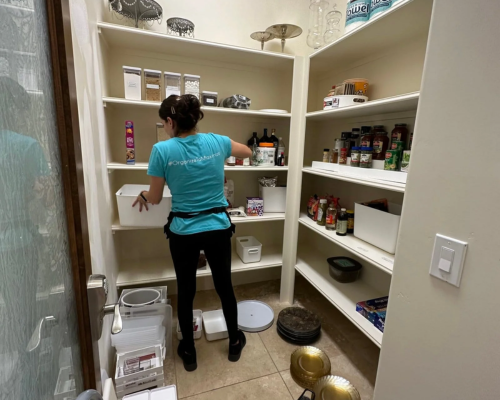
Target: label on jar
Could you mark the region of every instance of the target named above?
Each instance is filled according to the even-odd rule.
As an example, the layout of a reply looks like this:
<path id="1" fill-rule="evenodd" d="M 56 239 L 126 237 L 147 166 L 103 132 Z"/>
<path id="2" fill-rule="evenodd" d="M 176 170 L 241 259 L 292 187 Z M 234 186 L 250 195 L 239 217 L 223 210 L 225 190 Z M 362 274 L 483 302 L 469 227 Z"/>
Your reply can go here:
<path id="1" fill-rule="evenodd" d="M 335 221 L 334 219 L 334 215 L 332 214 L 327 214 L 326 219 L 326 224 L 329 225 L 334 225 Z"/>
<path id="2" fill-rule="evenodd" d="M 391 141 L 400 141 L 401 139 L 401 132 L 392 132 L 391 135 Z"/>
<path id="3" fill-rule="evenodd" d="M 318 210 L 317 221 L 321 221 L 323 216 L 323 212 L 324 213 L 322 208 L 318 208 Z"/>
<path id="4" fill-rule="evenodd" d="M 349 230 L 353 230 L 354 228 L 354 219 L 353 217 L 349 217 L 347 223 L 347 229 Z"/>
<path id="5" fill-rule="evenodd" d="M 368 140 L 364 140 L 362 141 L 361 142 L 361 147 L 371 147 L 370 145 L 370 141 Z"/>
<path id="6" fill-rule="evenodd" d="M 149 89 L 155 89 L 159 90 L 160 88 L 160 86 L 159 85 L 151 84 L 146 84 L 146 88 Z"/>
<path id="7" fill-rule="evenodd" d="M 205 102 L 206 100 L 206 104 L 207 103 L 213 104 L 214 103 L 214 99 L 208 98 L 206 98 Z"/>
<path id="8" fill-rule="evenodd" d="M 391 150 L 398 150 L 403 151 L 404 145 L 405 144 L 401 141 L 393 141 L 391 145 Z"/>
<path id="9" fill-rule="evenodd" d="M 370 0 L 351 0 L 347 7 L 346 18 L 346 26 L 350 25 L 356 22 L 364 22 L 368 21 L 370 14 Z"/>
<path id="10" fill-rule="evenodd" d="M 246 158 L 244 159 L 243 160 L 243 166 L 250 166 L 250 158 Z"/>
<path id="11" fill-rule="evenodd" d="M 383 150 L 383 141 L 381 140 L 374 140 L 373 145 L 373 152 L 377 154 L 380 154 Z"/>
<path id="12" fill-rule="evenodd" d="M 355 163 L 356 164 L 360 162 L 360 158 L 361 154 L 358 152 L 352 152 L 351 155 L 351 164 Z"/>
<path id="13" fill-rule="evenodd" d="M 361 154 L 360 161 L 361 164 L 364 165 L 370 165 L 372 162 L 372 154 Z"/>
<path id="14" fill-rule="evenodd" d="M 338 221 L 337 222 L 337 232 L 342 233 L 340 234 L 345 234 L 347 231 L 347 221 L 345 220 L 340 220 Z"/>

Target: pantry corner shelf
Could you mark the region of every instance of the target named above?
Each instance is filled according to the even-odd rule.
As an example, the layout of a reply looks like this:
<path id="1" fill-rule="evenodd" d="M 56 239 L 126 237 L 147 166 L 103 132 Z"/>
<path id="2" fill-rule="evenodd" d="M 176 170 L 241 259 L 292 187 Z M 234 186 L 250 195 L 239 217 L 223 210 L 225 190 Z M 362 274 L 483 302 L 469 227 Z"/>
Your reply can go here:
<path id="1" fill-rule="evenodd" d="M 337 172 L 332 172 L 320 169 L 309 167 L 305 167 L 301 170 L 305 173 L 311 174 L 328 178 L 333 179 L 344 181 L 361 185 L 366 186 L 372 187 L 403 193 L 405 192 L 406 184 L 383 180 L 366 177 L 356 176 L 358 177 L 343 175 Z"/>
<path id="2" fill-rule="evenodd" d="M 420 92 L 414 92 L 405 94 L 366 102 L 367 103 L 329 110 L 323 110 L 312 112 L 306 114 L 307 121 L 327 121 L 335 119 L 359 117 L 368 116 L 417 110 Z"/>
<path id="3" fill-rule="evenodd" d="M 241 166 L 224 166 L 225 171 L 250 172 L 268 172 L 270 171 L 275 172 L 284 171 L 288 171 L 288 166 L 280 167 L 263 167 Z M 130 171 L 147 170 L 148 168 L 148 163 L 138 162 L 133 165 L 131 165 L 124 163 L 109 162 L 107 166 L 108 171 L 119 170 L 126 170 Z"/>
<path id="4" fill-rule="evenodd" d="M 415 38 L 427 34 L 429 29 L 433 0 L 401 0 L 401 1 L 361 26 L 345 34 L 334 42 L 322 48 L 310 55 L 310 68 L 311 74 L 322 74 L 332 69 L 342 69 L 370 55 L 379 54 L 396 45 L 410 41 Z"/>
<path id="5" fill-rule="evenodd" d="M 327 299 L 370 339 L 380 348 L 382 341 L 383 333 L 356 311 L 356 303 L 365 300 L 386 296 L 387 294 L 382 293 L 361 280 L 351 283 L 339 283 L 329 276 L 329 270 L 327 265 L 326 256 L 319 254 L 314 250 L 306 249 L 302 250 L 300 248 L 295 269 L 318 290 Z"/>
<path id="6" fill-rule="evenodd" d="M 176 280 L 174 268 L 170 257 L 165 256 L 165 259 L 148 259 L 137 261 L 128 261 L 120 264 L 116 282 L 116 286 L 121 287 L 144 284 L 152 284 L 160 282 L 172 281 Z M 254 263 L 244 264 L 234 251 L 232 257 L 231 271 L 234 273 L 282 266 L 282 247 L 278 246 L 263 246 L 261 261 Z M 206 271 L 200 271 L 196 274 L 199 277 L 212 275 L 210 269 Z"/>
<path id="7" fill-rule="evenodd" d="M 255 117 L 259 117 L 285 119 L 291 119 L 291 113 L 276 113 L 254 110 L 244 110 L 219 107 L 202 106 L 201 108 L 204 113 L 218 115 Z M 110 97 L 104 97 L 102 99 L 104 107 L 111 105 L 119 105 L 132 106 L 145 107 L 160 108 L 161 102 L 141 100 L 130 100 L 122 98 Z"/>
<path id="8" fill-rule="evenodd" d="M 276 70 L 291 71 L 295 57 L 292 55 L 247 48 L 200 40 L 174 36 L 163 33 L 142 29 L 134 28 L 116 24 L 102 22 L 98 22 L 97 26 L 101 35 L 109 46 L 152 52 L 156 53 L 161 52 L 174 56 L 225 63 Z"/>
<path id="9" fill-rule="evenodd" d="M 323 226 L 319 226 L 316 222 L 307 217 L 304 213 L 300 215 L 299 222 L 306 227 L 319 234 L 341 247 L 385 272 L 392 275 L 394 260 L 394 255 L 388 253 L 362 240 L 357 238 L 353 235 L 342 236 L 336 235 L 336 232 L 327 230 Z"/>

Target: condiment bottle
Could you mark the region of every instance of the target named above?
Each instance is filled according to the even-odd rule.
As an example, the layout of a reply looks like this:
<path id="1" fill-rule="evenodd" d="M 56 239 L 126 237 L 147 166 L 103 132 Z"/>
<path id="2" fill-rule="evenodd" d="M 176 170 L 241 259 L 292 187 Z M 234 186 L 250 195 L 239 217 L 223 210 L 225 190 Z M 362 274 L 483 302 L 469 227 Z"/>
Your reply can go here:
<path id="1" fill-rule="evenodd" d="M 349 234 L 353 234 L 354 232 L 354 210 L 348 210 L 346 211 L 348 219 L 347 224 L 347 233 Z"/>
<path id="2" fill-rule="evenodd" d="M 373 149 L 370 147 L 361 147 L 360 167 L 363 168 L 371 168 L 372 166 L 372 153 Z"/>
<path id="3" fill-rule="evenodd" d="M 363 147 L 373 147 L 373 143 L 374 135 L 373 135 L 371 126 L 362 126 L 361 131 L 361 141 L 360 146 Z"/>
<path id="4" fill-rule="evenodd" d="M 341 149 L 339 156 L 339 164 L 343 164 L 343 165 L 347 164 L 347 155 L 348 149 L 345 147 Z"/>
<path id="5" fill-rule="evenodd" d="M 350 147 L 350 142 L 351 132 L 342 132 L 341 135 L 341 139 L 343 142 L 343 147 L 347 148 L 347 153 L 349 154 Z"/>
<path id="6" fill-rule="evenodd" d="M 271 132 L 271 142 L 272 142 L 275 149 L 275 165 L 278 165 L 277 161 L 278 157 L 278 154 L 279 140 L 276 136 L 276 129 L 273 128 Z"/>
<path id="7" fill-rule="evenodd" d="M 359 167 L 360 165 L 361 148 L 356 146 L 357 147 L 353 147 L 351 151 L 351 161 L 350 165 L 353 167 Z"/>
<path id="8" fill-rule="evenodd" d="M 392 130 L 391 135 L 391 142 L 397 141 L 401 141 L 406 145 L 408 137 L 408 133 L 407 124 L 402 123 L 400 124 L 396 124 L 394 129 Z"/>
<path id="9" fill-rule="evenodd" d="M 348 218 L 345 208 L 342 208 L 339 216 L 338 217 L 337 225 L 336 234 L 340 236 L 346 236 L 347 232 L 347 228 Z"/>
<path id="10" fill-rule="evenodd" d="M 326 222 L 326 215 L 328 206 L 327 205 L 327 200 L 325 199 L 320 199 L 320 204 L 318 209 L 317 224 L 321 226 L 325 226 Z"/>
<path id="11" fill-rule="evenodd" d="M 272 141 L 269 137 L 267 127 L 266 129 L 265 127 L 263 136 L 259 141 L 259 146 L 261 142 L 266 143 L 272 143 Z"/>
<path id="12" fill-rule="evenodd" d="M 373 160 L 385 160 L 385 154 L 389 146 L 389 140 L 388 133 L 384 131 L 378 131 L 375 135 L 373 141 Z"/>
<path id="13" fill-rule="evenodd" d="M 323 160 L 321 160 L 325 163 L 329 163 L 330 159 L 330 150 L 328 149 L 324 149 L 323 152 Z"/>
<path id="14" fill-rule="evenodd" d="M 331 203 L 327 210 L 325 226 L 327 230 L 335 230 L 336 228 L 337 210 L 333 203 Z"/>

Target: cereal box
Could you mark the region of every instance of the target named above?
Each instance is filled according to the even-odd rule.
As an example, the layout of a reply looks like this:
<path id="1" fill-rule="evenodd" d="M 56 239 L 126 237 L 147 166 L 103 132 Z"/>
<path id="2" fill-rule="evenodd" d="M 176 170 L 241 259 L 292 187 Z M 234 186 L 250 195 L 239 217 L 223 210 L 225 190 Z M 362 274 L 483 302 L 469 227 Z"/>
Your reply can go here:
<path id="1" fill-rule="evenodd" d="M 135 153 L 134 132 L 134 128 L 133 121 L 127 121 L 125 122 L 126 132 L 126 164 L 129 165 L 135 165 Z"/>
<path id="2" fill-rule="evenodd" d="M 247 208 L 246 206 L 248 216 L 263 216 L 264 210 L 264 202 L 262 198 L 258 197 L 247 197 Z"/>

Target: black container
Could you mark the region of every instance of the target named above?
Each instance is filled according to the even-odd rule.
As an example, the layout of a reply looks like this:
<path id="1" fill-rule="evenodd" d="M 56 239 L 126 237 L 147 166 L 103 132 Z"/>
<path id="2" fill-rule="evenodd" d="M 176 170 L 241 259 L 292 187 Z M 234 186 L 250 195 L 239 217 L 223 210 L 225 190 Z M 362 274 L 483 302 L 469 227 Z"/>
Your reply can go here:
<path id="1" fill-rule="evenodd" d="M 331 277 L 337 281 L 343 283 L 348 283 L 355 282 L 359 277 L 362 267 L 360 263 L 353 259 L 346 257 L 332 257 L 327 259 L 329 266 L 329 272 Z"/>

